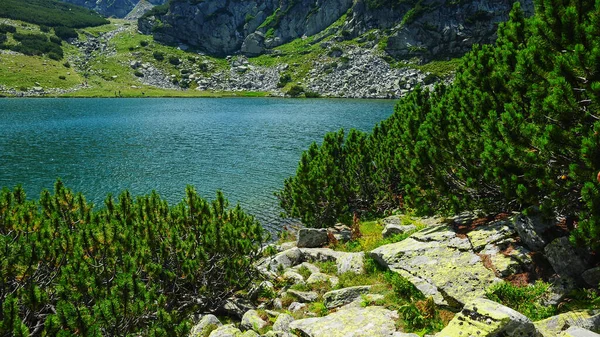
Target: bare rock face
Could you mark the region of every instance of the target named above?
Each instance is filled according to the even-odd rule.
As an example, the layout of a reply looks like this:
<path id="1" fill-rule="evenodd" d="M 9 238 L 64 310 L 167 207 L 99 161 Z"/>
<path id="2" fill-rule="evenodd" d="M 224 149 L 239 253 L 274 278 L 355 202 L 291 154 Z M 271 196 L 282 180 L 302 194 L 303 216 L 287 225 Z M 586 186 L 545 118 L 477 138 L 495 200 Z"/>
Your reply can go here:
<path id="1" fill-rule="evenodd" d="M 391 30 L 386 48 L 387 53 L 401 59 L 421 58 L 428 59 L 465 54 L 475 43 L 494 43 L 497 24 L 506 20 L 515 0 L 491 1 L 487 0 L 455 1 L 424 0 L 420 5 L 421 11 L 414 11 L 411 3 L 396 4 L 392 9 L 361 0 L 268 0 L 260 1 L 228 0 L 212 0 L 198 1 L 183 0 L 170 2 L 168 13 L 156 17 L 142 18 L 138 21 L 141 32 L 154 35 L 157 40 L 168 43 L 184 43 L 214 55 L 223 56 L 240 52 L 253 57 L 290 41 L 322 32 L 345 15 L 345 19 L 342 23 L 343 38 L 354 38 L 373 29 Z M 532 0 L 524 0 L 522 6 L 527 14 L 533 13 Z"/>

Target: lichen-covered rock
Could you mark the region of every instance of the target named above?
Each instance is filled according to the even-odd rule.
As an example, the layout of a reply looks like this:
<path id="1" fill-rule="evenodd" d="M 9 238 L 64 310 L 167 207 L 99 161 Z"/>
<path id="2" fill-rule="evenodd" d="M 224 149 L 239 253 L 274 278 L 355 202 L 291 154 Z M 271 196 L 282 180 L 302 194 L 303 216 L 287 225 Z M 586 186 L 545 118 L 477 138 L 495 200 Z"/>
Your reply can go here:
<path id="1" fill-rule="evenodd" d="M 303 319 L 294 321 L 290 325 L 291 331 L 299 331 L 303 336 L 312 337 L 391 337 L 395 331 L 395 320 L 399 318 L 396 312 L 380 307 L 371 306 L 364 308 L 350 308 L 336 312 L 324 317 Z"/>
<path id="2" fill-rule="evenodd" d="M 347 272 L 351 272 L 357 274 L 364 274 L 364 252 L 359 252 L 357 253 L 344 253 L 340 254 L 336 260 L 337 271 L 339 275 Z"/>
<path id="3" fill-rule="evenodd" d="M 437 302 L 439 303 L 440 295 L 449 305 L 458 307 L 471 300 L 483 296 L 487 288 L 492 284 L 498 281 L 494 273 L 483 265 L 481 258 L 471 251 L 459 249 L 463 245 L 455 245 L 450 232 L 442 226 L 426 230 L 427 237 L 420 232 L 416 233 L 421 240 L 430 239 L 426 242 L 420 241 L 414 236 L 400 242 L 379 247 L 369 254 L 380 263 L 394 271 L 403 270 L 425 282 L 418 287 L 422 288 L 426 285 L 433 285 L 439 293 Z M 435 293 L 435 289 L 432 289 L 429 294 Z"/>
<path id="4" fill-rule="evenodd" d="M 267 326 L 269 324 L 262 319 L 259 315 L 257 311 L 253 310 L 248 310 L 243 316 L 240 324 L 240 328 L 244 330 L 252 330 L 257 331 Z"/>
<path id="5" fill-rule="evenodd" d="M 228 324 L 220 327 L 210 333 L 209 337 L 241 337 L 242 333 L 241 331 L 232 324 Z"/>
<path id="6" fill-rule="evenodd" d="M 260 335 L 256 332 L 252 330 L 248 330 L 244 332 L 239 336 L 242 337 L 260 337 Z"/>
<path id="7" fill-rule="evenodd" d="M 583 311 L 576 311 L 560 314 L 534 323 L 535 326 L 540 333 L 545 337 L 553 337 L 558 335 L 562 331 L 570 327 L 577 327 L 595 331 L 600 331 L 600 311 Z"/>
<path id="8" fill-rule="evenodd" d="M 296 337 L 296 336 L 288 332 L 280 331 L 269 331 L 262 336 L 264 337 Z"/>
<path id="9" fill-rule="evenodd" d="M 329 248 L 300 248 L 301 253 L 304 260 L 310 262 L 319 262 L 336 261 L 339 256 L 345 253 L 341 252 L 335 251 Z"/>
<path id="10" fill-rule="evenodd" d="M 327 229 L 302 228 L 298 232 L 297 247 L 302 248 L 314 248 L 321 247 L 328 244 L 328 240 Z"/>
<path id="11" fill-rule="evenodd" d="M 406 279 L 416 287 L 420 291 L 427 297 L 432 297 L 435 304 L 443 306 L 448 306 L 448 303 L 444 297 L 440 292 L 436 286 L 426 280 L 413 275 L 410 273 L 402 269 L 390 269 Z"/>
<path id="12" fill-rule="evenodd" d="M 302 258 L 303 256 L 302 251 L 298 248 L 292 248 L 285 251 L 279 253 L 273 257 L 266 259 L 260 266 L 265 268 L 271 271 L 276 271 L 285 269 L 296 265 L 302 262 Z"/>
<path id="13" fill-rule="evenodd" d="M 300 311 L 308 307 L 307 306 L 305 303 L 293 302 L 289 305 L 288 310 L 288 311 L 293 313 L 296 312 Z"/>
<path id="14" fill-rule="evenodd" d="M 355 286 L 332 291 L 328 292 L 323 295 L 324 305 L 328 308 L 333 308 L 341 306 L 352 302 L 359 298 L 362 294 L 367 294 L 370 292 L 371 286 Z"/>
<path id="15" fill-rule="evenodd" d="M 501 220 L 478 227 L 472 231 L 467 234 L 468 237 L 474 250 L 477 252 L 489 244 L 504 240 L 516 234 L 515 230 L 510 226 L 510 222 Z"/>
<path id="16" fill-rule="evenodd" d="M 206 335 L 210 331 L 212 331 L 221 326 L 222 324 L 217 317 L 211 314 L 208 314 L 203 316 L 197 324 L 192 328 L 190 332 L 189 337 L 202 337 Z"/>
<path id="17" fill-rule="evenodd" d="M 533 323 L 525 316 L 512 309 L 492 301 L 486 299 L 478 298 L 466 304 L 462 311 L 456 315 L 446 328 L 445 328 L 436 336 L 441 337 L 458 337 L 462 336 L 493 337 L 501 336 L 512 337 L 530 336 L 532 337 L 539 336 Z"/>
<path id="18" fill-rule="evenodd" d="M 310 263 L 306 262 L 304 262 L 292 268 L 293 270 L 297 271 L 301 268 L 306 268 L 311 274 L 320 272 L 320 269 L 314 265 Z"/>
<path id="19" fill-rule="evenodd" d="M 282 276 L 283 279 L 289 281 L 293 282 L 295 284 L 303 283 L 305 281 L 304 280 L 303 276 L 296 272 L 290 269 L 289 269 L 285 271 L 285 272 Z"/>
<path id="20" fill-rule="evenodd" d="M 586 266 L 584 262 L 579 256 L 567 237 L 561 237 L 553 241 L 544 248 L 545 255 L 548 260 L 557 274 L 561 276 L 567 276 L 575 278 L 579 278 L 586 269 Z"/>
<path id="21" fill-rule="evenodd" d="M 281 313 L 277 318 L 272 328 L 273 331 L 282 331 L 287 332 L 291 331 L 289 326 L 294 320 L 294 318 L 290 315 L 285 313 Z"/>
<path id="22" fill-rule="evenodd" d="M 387 224 L 382 232 L 382 236 L 385 238 L 393 236 L 393 235 L 402 234 L 412 231 L 416 229 L 416 225 L 403 225 L 391 224 Z"/>
<path id="23" fill-rule="evenodd" d="M 396 332 L 391 336 L 394 337 L 419 337 L 419 335 L 412 333 Z"/>
<path id="24" fill-rule="evenodd" d="M 255 309 L 255 305 L 246 299 L 242 298 L 233 297 L 228 299 L 227 299 L 223 306 L 222 306 L 221 310 L 233 316 L 235 316 L 241 319 L 247 311 Z"/>
<path id="25" fill-rule="evenodd" d="M 322 273 L 318 272 L 310 275 L 308 279 L 306 280 L 306 284 L 310 285 L 315 284 L 324 283 L 328 282 L 331 286 L 331 287 L 335 287 L 338 284 L 339 280 L 337 277 L 335 277 Z"/>
<path id="26" fill-rule="evenodd" d="M 600 334 L 598 334 L 589 330 L 577 327 L 572 327 L 558 334 L 558 337 L 600 337 Z"/>
<path id="27" fill-rule="evenodd" d="M 287 290 L 287 293 L 295 297 L 299 302 L 304 303 L 308 303 L 316 301 L 318 297 L 317 293 L 312 291 L 308 292 L 299 291 L 290 289 L 291 290 Z"/>

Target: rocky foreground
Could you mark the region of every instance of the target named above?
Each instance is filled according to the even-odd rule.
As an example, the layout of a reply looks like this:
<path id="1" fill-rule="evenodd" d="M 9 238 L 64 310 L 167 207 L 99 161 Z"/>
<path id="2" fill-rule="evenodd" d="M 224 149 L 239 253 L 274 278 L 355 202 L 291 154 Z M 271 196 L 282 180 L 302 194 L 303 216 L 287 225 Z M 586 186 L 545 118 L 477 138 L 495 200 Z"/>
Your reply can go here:
<path id="1" fill-rule="evenodd" d="M 256 284 L 248 293 L 245 300 L 233 297 L 224 307 L 224 311 L 241 319 L 238 323 L 223 324 L 212 314 L 201 316 L 190 336 L 231 337 L 270 336 L 274 337 L 303 336 L 311 337 L 364 336 L 419 336 L 413 333 L 407 333 L 399 322 L 399 313 L 386 307 L 377 284 L 369 284 L 347 287 L 340 287 L 340 278 L 348 278 L 348 272 L 359 280 L 365 272 L 365 259 L 370 257 L 386 268 L 401 275 L 439 306 L 455 313 L 453 319 L 435 337 L 490 336 L 571 336 L 575 337 L 600 336 L 600 311 L 588 310 L 567 312 L 534 323 L 523 314 L 486 298 L 486 288 L 504 280 L 526 283 L 536 278 L 548 281 L 552 285 L 542 300 L 544 305 L 556 305 L 572 290 L 585 284 L 596 287 L 600 281 L 600 268 L 591 268 L 585 253 L 577 250 L 569 244 L 563 222 L 547 221 L 538 216 L 502 215 L 491 218 L 481 218 L 467 214 L 449 220 L 433 219 L 417 219 L 414 224 L 407 223 L 406 217 L 394 216 L 383 220 L 383 238 L 390 238 L 399 235 L 414 233 L 401 241 L 380 246 L 368 252 L 344 252 L 321 247 L 351 240 L 351 230 L 341 225 L 328 230 L 301 229 L 297 241 L 274 246 L 278 253 L 260 262 L 257 267 L 266 280 Z M 264 300 L 256 307 L 257 299 L 273 293 L 269 300 Z M 328 272 L 324 272 L 323 265 L 329 265 Z M 315 306 L 322 309 L 315 314 Z"/>

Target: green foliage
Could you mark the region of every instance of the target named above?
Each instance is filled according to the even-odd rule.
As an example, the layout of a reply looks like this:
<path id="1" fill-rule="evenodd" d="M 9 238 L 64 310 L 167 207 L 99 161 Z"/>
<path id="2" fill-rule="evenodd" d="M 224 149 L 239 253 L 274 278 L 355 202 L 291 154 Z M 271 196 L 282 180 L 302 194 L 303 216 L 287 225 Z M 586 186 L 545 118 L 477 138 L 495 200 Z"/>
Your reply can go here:
<path id="1" fill-rule="evenodd" d="M 11 45 L 10 49 L 14 51 L 22 53 L 26 55 L 40 55 L 47 54 L 51 59 L 60 60 L 63 56 L 63 51 L 60 45 L 52 42 L 43 34 L 28 34 L 14 33 L 13 38 L 20 43 L 16 45 Z"/>
<path id="2" fill-rule="evenodd" d="M 163 61 L 164 59 L 164 53 L 163 53 L 159 51 L 154 51 L 153 54 L 154 59 L 156 59 L 158 61 Z"/>
<path id="3" fill-rule="evenodd" d="M 16 27 L 12 26 L 13 25 L 4 24 L 0 24 L 0 33 L 16 33 Z"/>
<path id="4" fill-rule="evenodd" d="M 516 2 L 509 21 L 499 26 L 497 46 L 477 46 L 460 61 L 454 82 L 448 86 L 440 85 L 433 91 L 417 89 L 398 103 L 392 116 L 379 125 L 368 135 L 349 135 L 346 139 L 342 132 L 326 136 L 321 146 L 314 144 L 302 155 L 296 175 L 286 180 L 278 196 L 287 215 L 301 219 L 309 226 L 321 227 L 348 218 L 354 213 L 380 213 L 387 209 L 410 207 L 421 213 L 441 212 L 454 213 L 467 209 L 481 209 L 488 212 L 521 211 L 530 207 L 538 207 L 545 212 L 562 214 L 579 220 L 572 240 L 600 251 L 600 188 L 597 176 L 600 169 L 600 117 L 598 113 L 600 85 L 600 8 L 592 1 L 536 1 L 536 16 L 527 19 Z"/>
<path id="5" fill-rule="evenodd" d="M 548 293 L 550 284 L 542 282 L 537 282 L 533 285 L 521 286 L 516 286 L 506 282 L 501 282 L 490 287 L 486 293 L 487 298 L 507 306 L 525 315 L 533 321 L 541 320 L 554 315 L 558 312 L 555 307 L 542 305 L 541 301 Z"/>
<path id="6" fill-rule="evenodd" d="M 0 3 L 0 17 L 3 17 L 52 27 L 59 26 L 64 26 L 74 28 L 79 28 L 104 25 L 110 22 L 93 11 L 74 5 L 55 0 L 2 0 Z"/>
<path id="7" fill-rule="evenodd" d="M 284 73 L 280 75 L 280 78 L 277 84 L 278 89 L 279 88 L 282 88 L 292 81 L 292 76 L 288 73 Z"/>
<path id="8" fill-rule="evenodd" d="M 291 97 L 295 98 L 300 96 L 301 95 L 305 92 L 305 90 L 302 86 L 298 85 L 294 85 L 285 93 Z"/>
<path id="9" fill-rule="evenodd" d="M 169 63 L 171 63 L 173 65 L 179 65 L 181 63 L 180 59 L 176 56 L 170 56 L 169 59 Z"/>
<path id="10" fill-rule="evenodd" d="M 53 195 L 44 190 L 38 202 L 28 201 L 22 188 L 18 187 L 12 192 L 5 188 L 0 194 L 0 302 L 0 336 L 101 336 L 109 335 L 184 336 L 191 327 L 189 317 L 191 313 L 215 309 L 226 298 L 256 278 L 252 264 L 260 255 L 259 250 L 264 238 L 262 227 L 238 207 L 230 208 L 222 193 L 218 192 L 215 201 L 209 202 L 199 197 L 193 188 L 187 187 L 185 200 L 172 208 L 155 193 L 135 199 L 126 191 L 116 201 L 112 196 L 106 197 L 105 208 L 95 211 L 81 194 L 74 194 L 58 181 Z"/>
<path id="11" fill-rule="evenodd" d="M 55 35 L 63 40 L 74 39 L 78 37 L 78 35 L 76 31 L 72 28 L 67 27 L 63 26 L 58 26 L 54 28 Z"/>
<path id="12" fill-rule="evenodd" d="M 154 16 L 160 17 L 161 16 L 167 14 L 170 6 L 169 2 L 164 3 L 166 4 L 154 6 L 152 9 L 145 13 L 144 14 L 141 18 L 146 18 Z"/>

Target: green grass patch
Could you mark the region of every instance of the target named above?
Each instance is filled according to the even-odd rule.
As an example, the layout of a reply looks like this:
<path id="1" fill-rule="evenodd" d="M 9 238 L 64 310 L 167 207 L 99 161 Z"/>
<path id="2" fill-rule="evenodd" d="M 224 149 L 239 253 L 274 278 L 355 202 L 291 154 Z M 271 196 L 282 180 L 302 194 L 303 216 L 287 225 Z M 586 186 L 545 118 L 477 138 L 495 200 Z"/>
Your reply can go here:
<path id="1" fill-rule="evenodd" d="M 62 61 L 53 60 L 47 57 L 18 55 L 0 54 L 0 84 L 8 88 L 19 88 L 24 87 L 30 89 L 35 86 L 40 86 L 43 88 L 54 88 L 67 89 L 83 82 L 82 77 L 71 69 L 65 68 Z M 60 78 L 60 76 L 64 76 L 64 80 Z"/>
<path id="2" fill-rule="evenodd" d="M 486 293 L 487 298 L 507 306 L 525 315 L 533 321 L 537 321 L 554 315 L 558 312 L 555 307 L 542 305 L 541 300 L 549 293 L 550 284 L 539 281 L 532 285 L 522 286 L 516 286 L 507 282 L 502 282 L 491 286 Z"/>

